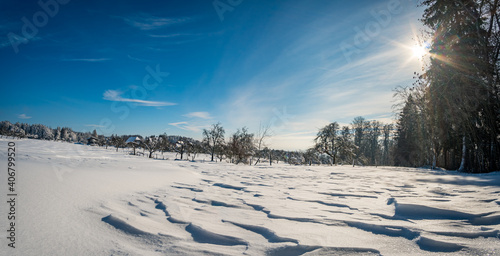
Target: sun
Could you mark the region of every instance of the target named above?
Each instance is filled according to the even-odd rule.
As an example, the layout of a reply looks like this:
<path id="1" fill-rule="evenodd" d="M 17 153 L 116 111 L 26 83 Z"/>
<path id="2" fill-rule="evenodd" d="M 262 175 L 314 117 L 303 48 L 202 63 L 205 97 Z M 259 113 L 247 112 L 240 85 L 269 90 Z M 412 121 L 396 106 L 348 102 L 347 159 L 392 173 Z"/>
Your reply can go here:
<path id="1" fill-rule="evenodd" d="M 428 55 L 428 44 L 426 43 L 422 44 L 415 45 L 412 47 L 413 57 L 420 59 L 424 57 L 427 53 Z"/>

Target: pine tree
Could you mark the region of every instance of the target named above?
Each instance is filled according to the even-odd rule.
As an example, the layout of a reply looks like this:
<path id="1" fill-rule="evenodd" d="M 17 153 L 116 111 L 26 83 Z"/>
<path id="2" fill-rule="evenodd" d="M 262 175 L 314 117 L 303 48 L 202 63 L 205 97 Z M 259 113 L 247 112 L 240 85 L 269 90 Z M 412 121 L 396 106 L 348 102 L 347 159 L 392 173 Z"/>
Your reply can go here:
<path id="1" fill-rule="evenodd" d="M 431 52 L 430 64 L 425 74 L 426 78 L 429 82 L 429 98 L 431 103 L 429 107 L 430 125 L 430 143 L 433 148 L 434 159 L 443 149 L 444 161 L 447 166 L 450 158 L 460 157 L 460 170 L 477 171 L 496 170 L 499 159 L 498 151 L 500 130 L 499 117 L 500 101 L 498 92 L 499 84 L 498 57 L 500 53 L 498 6 L 498 0 L 483 1 L 473 0 L 454 1 L 450 0 L 427 0 L 423 2 L 426 7 L 422 21 L 431 31 Z"/>

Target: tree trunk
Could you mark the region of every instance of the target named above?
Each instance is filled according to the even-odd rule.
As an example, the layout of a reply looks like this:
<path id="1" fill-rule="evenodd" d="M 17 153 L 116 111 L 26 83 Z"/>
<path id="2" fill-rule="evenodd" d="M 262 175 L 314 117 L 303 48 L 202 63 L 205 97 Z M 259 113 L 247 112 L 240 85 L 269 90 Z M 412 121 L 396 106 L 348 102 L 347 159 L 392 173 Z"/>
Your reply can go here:
<path id="1" fill-rule="evenodd" d="M 459 169 L 457 170 L 461 172 L 465 171 L 465 167 L 466 153 L 466 138 L 467 137 L 463 136 L 462 154 L 461 163 Z"/>
<path id="2" fill-rule="evenodd" d="M 432 169 L 432 170 L 436 169 L 436 153 L 434 150 L 433 154 Z"/>
<path id="3" fill-rule="evenodd" d="M 259 157 L 255 163 L 254 165 L 257 165 L 260 161 L 260 155 Z"/>
<path id="4" fill-rule="evenodd" d="M 495 144 L 494 139 L 491 140 L 490 153 L 490 160 L 491 162 L 489 168 L 490 171 L 496 171 L 497 161 L 495 150 Z"/>

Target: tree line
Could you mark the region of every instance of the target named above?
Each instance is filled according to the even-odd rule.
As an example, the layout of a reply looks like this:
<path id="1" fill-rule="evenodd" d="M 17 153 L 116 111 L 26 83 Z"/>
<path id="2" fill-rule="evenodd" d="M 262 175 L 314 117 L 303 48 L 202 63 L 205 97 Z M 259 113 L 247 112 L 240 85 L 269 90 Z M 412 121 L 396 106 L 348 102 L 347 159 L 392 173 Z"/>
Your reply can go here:
<path id="1" fill-rule="evenodd" d="M 394 144 L 393 135 L 393 124 L 384 124 L 376 120 L 370 121 L 360 116 L 355 118 L 350 125 L 340 127 L 337 122 L 332 122 L 319 130 L 315 139 L 315 144 L 313 148 L 307 150 L 309 158 L 311 161 L 319 156 L 314 153 L 325 154 L 330 158 L 331 165 L 340 164 L 367 165 L 375 166 L 380 165 L 393 165 Z"/>
<path id="2" fill-rule="evenodd" d="M 270 165 L 281 162 L 295 165 L 306 164 L 328 164 L 332 165 L 343 164 L 370 165 L 389 165 L 393 163 L 391 155 L 393 150 L 392 125 L 384 125 L 377 121 L 367 121 L 362 117 L 358 117 L 353 120 L 351 127 L 345 126 L 339 129 L 339 125 L 335 122 L 326 126 L 319 131 L 313 147 L 304 151 L 294 151 L 278 150 L 269 148 L 266 141 L 271 135 L 269 126 L 260 126 L 257 133 L 250 133 L 247 127 L 240 128 L 226 138 L 226 133 L 221 123 L 217 123 L 202 131 L 202 141 L 187 137 L 165 134 L 148 136 L 134 135 L 114 135 L 108 136 L 98 135 L 96 129 L 92 132 L 76 132 L 66 127 L 53 129 L 40 124 L 11 123 L 7 121 L 0 122 L 0 135 L 27 138 L 70 142 L 105 147 L 113 147 L 117 150 L 129 148 L 133 150 L 133 154 L 146 154 L 151 158 L 155 157 L 155 153 L 175 152 L 178 158 L 182 160 L 186 159 L 193 160 L 201 154 L 209 154 L 211 161 L 224 161 L 236 164 L 247 164 L 254 165 L 265 162 Z"/>

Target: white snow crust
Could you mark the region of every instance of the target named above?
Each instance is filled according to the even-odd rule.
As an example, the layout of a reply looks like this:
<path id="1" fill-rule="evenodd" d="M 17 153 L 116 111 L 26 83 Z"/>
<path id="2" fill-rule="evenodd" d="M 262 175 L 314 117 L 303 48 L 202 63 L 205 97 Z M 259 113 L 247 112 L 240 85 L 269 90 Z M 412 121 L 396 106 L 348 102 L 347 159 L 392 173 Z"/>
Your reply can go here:
<path id="1" fill-rule="evenodd" d="M 173 160 L 176 156 L 170 153 L 160 157 L 169 160 L 157 160 L 131 155 L 121 150 L 38 140 L 16 140 L 0 139 L 0 189 L 0 229 L 3 233 L 0 255 L 438 255 L 446 254 L 463 255 L 500 255 L 500 173 L 476 175 L 413 168 L 329 166 L 292 166 L 283 164 L 248 166 L 208 162 L 209 156 L 202 156 L 195 162 Z M 10 140 L 16 142 L 16 249 L 7 246 L 8 213 L 7 196 L 7 144 Z"/>

